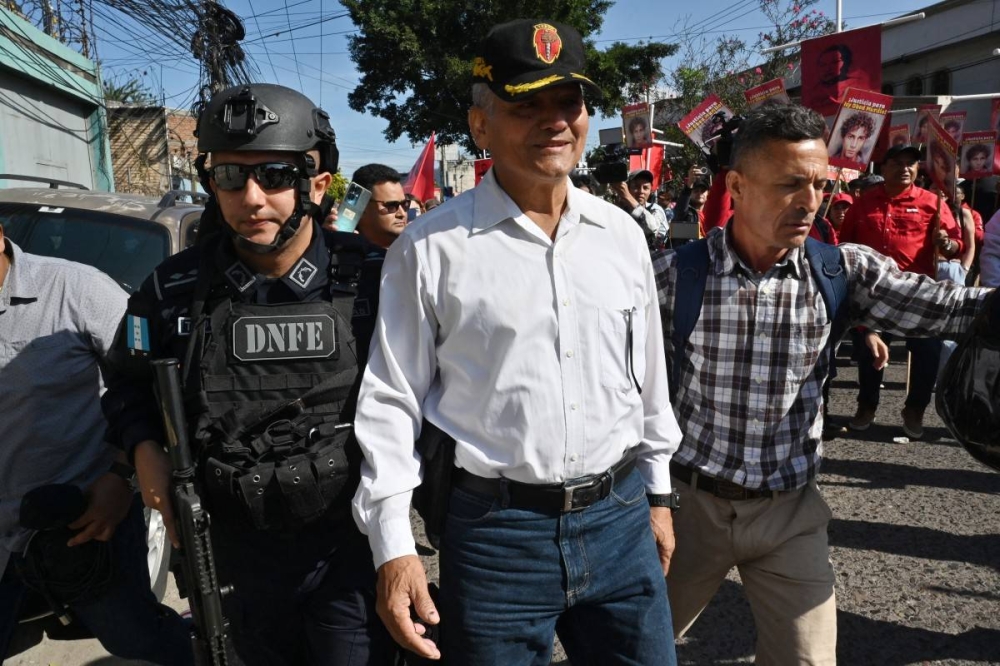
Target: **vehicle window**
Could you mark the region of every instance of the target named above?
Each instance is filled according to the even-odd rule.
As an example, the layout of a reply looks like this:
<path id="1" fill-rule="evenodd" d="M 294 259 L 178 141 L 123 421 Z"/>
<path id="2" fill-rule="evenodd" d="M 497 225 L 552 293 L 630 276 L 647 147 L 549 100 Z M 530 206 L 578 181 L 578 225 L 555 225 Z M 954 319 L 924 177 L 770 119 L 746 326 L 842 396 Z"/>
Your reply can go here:
<path id="1" fill-rule="evenodd" d="M 130 293 L 136 290 L 142 282 L 170 253 L 169 232 L 162 226 L 153 222 L 94 211 L 84 211 L 61 208 L 43 209 L 37 207 L 13 206 L 0 208 L 0 222 L 4 225 L 5 233 L 24 251 L 37 254 L 62 258 L 94 266 L 108 274 Z"/>

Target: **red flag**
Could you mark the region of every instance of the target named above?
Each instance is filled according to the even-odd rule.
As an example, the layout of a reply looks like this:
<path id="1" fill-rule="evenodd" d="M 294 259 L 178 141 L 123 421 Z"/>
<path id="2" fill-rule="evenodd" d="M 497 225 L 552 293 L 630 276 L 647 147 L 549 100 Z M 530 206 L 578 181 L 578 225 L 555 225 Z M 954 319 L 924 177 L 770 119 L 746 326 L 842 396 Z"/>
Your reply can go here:
<path id="1" fill-rule="evenodd" d="M 475 184 L 478 185 L 479 183 L 486 174 L 492 165 L 492 160 L 490 157 L 485 159 L 479 159 L 474 161 L 474 172 Z"/>
<path id="2" fill-rule="evenodd" d="M 849 88 L 873 91 L 881 91 L 881 25 L 838 33 L 804 41 L 801 46 L 801 92 L 802 104 L 817 111 L 826 118 L 836 114 L 844 92 Z"/>
<path id="3" fill-rule="evenodd" d="M 654 145 L 643 150 L 641 155 L 630 155 L 630 171 L 642 169 L 646 169 L 652 172 L 653 176 L 652 189 L 654 193 L 658 188 L 661 181 L 662 181 L 661 174 L 664 157 L 664 146 L 655 143 Z M 650 200 L 655 202 L 655 195 Z"/>
<path id="4" fill-rule="evenodd" d="M 435 146 L 435 135 L 434 132 L 407 176 L 404 185 L 404 192 L 413 195 L 421 201 L 425 201 L 434 197 L 435 193 L 434 176 Z"/>

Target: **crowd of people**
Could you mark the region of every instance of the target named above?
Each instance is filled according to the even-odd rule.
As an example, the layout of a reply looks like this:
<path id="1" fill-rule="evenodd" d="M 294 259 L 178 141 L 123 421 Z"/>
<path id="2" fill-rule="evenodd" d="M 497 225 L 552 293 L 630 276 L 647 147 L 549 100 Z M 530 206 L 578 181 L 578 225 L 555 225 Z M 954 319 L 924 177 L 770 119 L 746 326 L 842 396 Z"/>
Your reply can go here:
<path id="1" fill-rule="evenodd" d="M 163 664 L 195 664 L 189 632 L 201 630 L 152 598 L 141 540 L 143 504 L 161 512 L 171 541 L 179 546 L 166 431 L 152 377 L 153 361 L 178 358 L 199 489 L 209 513 L 232 664 L 386 665 L 442 659 L 459 664 L 548 664 L 557 633 L 572 663 L 675 664 L 674 640 L 687 632 L 735 566 L 754 613 L 757 664 L 836 664 L 836 584 L 826 534 L 831 514 L 815 481 L 822 461 L 826 399 L 840 334 L 854 335 L 861 386 L 851 428 L 864 430 L 876 419 L 881 375 L 893 338 L 904 339 L 914 358 L 903 420 L 905 434 L 919 439 L 940 362 L 942 337 L 956 337 L 983 316 L 988 334 L 1000 331 L 992 291 L 967 285 L 981 244 L 982 284 L 1000 283 L 1000 233 L 961 202 L 918 186 L 920 149 L 896 145 L 880 160 L 881 177 L 830 183 L 823 117 L 797 104 L 765 105 L 746 116 L 727 162 L 713 176 L 694 166 L 679 192 L 653 190 L 654 174 L 640 169 L 610 188 L 614 203 L 593 195 L 594 181 L 571 176 L 583 153 L 590 121 L 584 99 L 601 91 L 587 75 L 583 40 L 570 26 L 543 20 L 515 20 L 491 28 L 477 50 L 468 127 L 477 146 L 490 152 L 494 165 L 473 190 L 441 205 L 407 196 L 399 173 L 381 163 L 362 166 L 351 179 L 372 194 L 353 234 L 335 231 L 338 216 L 325 197 L 340 156 L 329 116 L 301 93 L 272 84 L 241 85 L 216 93 L 199 120 L 199 170 L 210 197 L 196 244 L 163 262 L 130 298 L 97 270 L 24 253 L 0 232 L 0 393 L 11 417 L 0 422 L 5 500 L 0 504 L 0 653 L 5 655 L 27 587 L 41 589 L 117 655 Z M 70 548 L 109 565 L 101 581 L 69 596 L 26 575 L 43 558 L 22 518 L 30 491 L 55 483 L 80 488 L 87 508 L 69 524 Z M 429 453 L 416 442 L 432 426 L 455 443 L 440 548 L 440 591 L 432 596 L 409 521 L 412 495 L 426 477 Z M 844 153 L 857 154 L 867 137 L 863 123 L 844 130 Z M 670 231 L 683 225 L 695 230 L 682 246 Z"/>

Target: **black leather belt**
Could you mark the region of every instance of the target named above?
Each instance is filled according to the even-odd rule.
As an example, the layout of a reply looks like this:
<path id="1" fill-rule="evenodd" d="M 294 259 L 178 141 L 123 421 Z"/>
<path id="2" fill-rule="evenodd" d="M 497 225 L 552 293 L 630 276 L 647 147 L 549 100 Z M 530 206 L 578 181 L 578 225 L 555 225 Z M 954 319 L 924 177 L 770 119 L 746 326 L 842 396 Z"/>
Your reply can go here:
<path id="1" fill-rule="evenodd" d="M 623 459 L 603 473 L 571 480 L 561 484 L 528 484 L 501 478 L 485 478 L 474 475 L 461 468 L 455 470 L 454 485 L 464 490 L 500 499 L 507 507 L 567 513 L 584 509 L 608 496 L 613 488 L 625 479 L 635 468 L 635 455 L 627 454 Z"/>
<path id="2" fill-rule="evenodd" d="M 726 480 L 703 475 L 692 469 L 674 461 L 670 461 L 670 472 L 672 476 L 691 486 L 691 479 L 696 476 L 696 487 L 721 499 L 733 501 L 757 499 L 774 497 L 777 492 L 783 492 L 766 489 L 750 489 Z"/>

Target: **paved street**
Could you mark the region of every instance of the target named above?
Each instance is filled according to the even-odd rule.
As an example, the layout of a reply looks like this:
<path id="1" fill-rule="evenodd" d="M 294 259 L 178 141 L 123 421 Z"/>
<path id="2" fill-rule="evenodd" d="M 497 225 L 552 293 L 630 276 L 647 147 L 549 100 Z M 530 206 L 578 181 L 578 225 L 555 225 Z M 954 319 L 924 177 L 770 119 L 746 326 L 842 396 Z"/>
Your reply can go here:
<path id="1" fill-rule="evenodd" d="M 899 413 L 902 406 L 906 360 L 895 349 L 877 422 L 866 434 L 847 433 L 826 444 L 826 460 L 820 482 L 835 515 L 829 532 L 838 579 L 839 631 L 839 663 L 890 666 L 914 664 L 1000 664 L 1000 476 L 977 464 L 951 439 L 936 415 L 928 414 L 928 442 L 893 441 L 902 436 Z M 753 637 L 752 618 L 734 574 L 678 648 L 680 662 L 687 665 L 752 663 Z M 47 642 L 6 662 L 12 666 L 32 664 L 105 666 L 128 663 L 109 658 L 94 641 Z M 831 414 L 844 417 L 854 414 L 855 370 L 847 368 L 834 386 Z M 179 608 L 184 604 L 176 599 L 171 604 Z"/>

